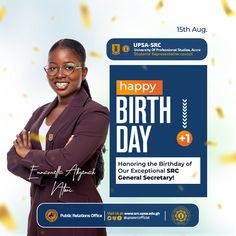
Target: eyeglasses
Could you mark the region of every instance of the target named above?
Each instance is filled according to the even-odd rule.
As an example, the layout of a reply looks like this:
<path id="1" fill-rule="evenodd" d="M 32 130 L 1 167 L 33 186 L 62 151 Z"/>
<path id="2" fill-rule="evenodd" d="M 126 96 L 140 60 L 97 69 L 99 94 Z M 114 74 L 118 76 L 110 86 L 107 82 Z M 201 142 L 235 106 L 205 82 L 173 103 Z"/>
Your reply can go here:
<path id="1" fill-rule="evenodd" d="M 67 76 L 68 76 L 73 73 L 76 69 L 80 69 L 84 67 L 78 66 L 76 64 L 72 63 L 66 63 L 60 66 L 50 65 L 45 66 L 44 69 L 48 76 L 55 76 L 59 71 L 61 69 L 63 74 Z"/>

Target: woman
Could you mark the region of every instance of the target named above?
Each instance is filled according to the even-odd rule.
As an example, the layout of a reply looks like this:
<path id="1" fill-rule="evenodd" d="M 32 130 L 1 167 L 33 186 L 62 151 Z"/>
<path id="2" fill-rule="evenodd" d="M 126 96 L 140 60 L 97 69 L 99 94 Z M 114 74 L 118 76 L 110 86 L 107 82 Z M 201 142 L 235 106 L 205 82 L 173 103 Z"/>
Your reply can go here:
<path id="1" fill-rule="evenodd" d="M 31 208 L 29 216 L 28 232 L 27 236 L 69 236 L 76 235 L 87 236 L 106 235 L 106 231 L 104 228 L 96 229 L 85 229 L 81 228 L 71 229 L 46 229 L 38 226 L 36 220 L 36 210 L 39 205 L 44 202 L 102 202 L 101 198 L 96 188 L 103 175 L 103 165 L 102 152 L 107 133 L 109 118 L 109 114 L 107 108 L 95 102 L 91 98 L 89 88 L 85 78 L 88 70 L 85 66 L 86 53 L 84 47 L 77 41 L 70 39 L 63 39 L 55 43 L 49 51 L 48 61 L 48 65 L 44 68 L 50 85 L 57 95 L 54 101 L 39 108 L 35 111 L 30 119 L 21 133 L 17 135 L 13 146 L 7 155 L 8 161 L 8 169 L 14 174 L 30 182 L 31 182 Z M 78 179 L 68 171 L 75 169 L 84 173 Z"/>

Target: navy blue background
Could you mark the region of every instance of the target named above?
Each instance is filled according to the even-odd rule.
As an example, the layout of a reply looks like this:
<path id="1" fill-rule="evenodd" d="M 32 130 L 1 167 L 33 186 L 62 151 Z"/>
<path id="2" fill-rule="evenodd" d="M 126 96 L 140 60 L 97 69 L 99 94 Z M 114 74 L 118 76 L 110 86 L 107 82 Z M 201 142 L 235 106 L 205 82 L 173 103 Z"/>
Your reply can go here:
<path id="1" fill-rule="evenodd" d="M 126 66 L 112 65 L 110 69 L 110 138 L 110 197 L 190 197 L 203 197 L 207 196 L 207 147 L 205 143 L 207 140 L 207 67 L 202 65 L 196 66 L 164 65 L 152 66 Z M 153 124 L 149 138 L 147 153 L 116 153 L 116 80 L 163 80 L 163 96 L 171 96 L 171 124 Z M 183 184 L 184 190 L 177 184 L 115 184 L 115 178 L 116 168 L 115 170 L 116 157 L 176 157 L 176 161 L 180 157 L 201 157 L 201 184 Z M 191 145 L 186 147 L 180 146 L 176 141 L 177 134 L 182 130 L 182 99 L 188 99 L 188 126 L 186 130 L 190 131 L 193 136 L 193 141 Z M 123 124 L 129 127 L 133 124 Z M 157 114 L 157 121 L 159 120 Z"/>
<path id="2" fill-rule="evenodd" d="M 117 204 L 83 203 L 79 204 L 75 203 L 43 203 L 38 207 L 37 212 L 37 216 L 38 224 L 42 227 L 52 227 L 50 228 L 61 227 L 65 228 L 68 227 L 74 227 L 72 228 L 81 227 L 168 227 L 191 227 L 197 225 L 199 218 L 199 211 L 197 206 L 193 204 L 126 204 Z M 160 215 L 151 217 L 149 220 L 107 220 L 108 212 L 160 212 Z M 181 209 L 187 208 L 188 212 L 189 210 L 190 217 L 189 221 L 185 224 L 181 225 L 174 223 L 171 215 L 173 211 L 177 207 Z M 91 218 L 60 218 L 60 214 L 73 214 L 71 213 L 80 214 L 100 214 L 105 216 L 99 219 Z M 57 211 L 58 215 L 58 219 L 54 222 L 50 222 L 46 220 L 45 216 L 46 210 L 53 209 Z"/>
<path id="3" fill-rule="evenodd" d="M 131 38 L 127 39 L 119 38 L 115 38 L 108 41 L 107 46 L 107 55 L 110 59 L 115 60 L 200 60 L 204 59 L 207 55 L 207 44 L 205 40 L 201 39 L 191 38 L 187 38 L 183 39 L 177 38 L 173 39 L 173 38 Z M 138 42 L 149 43 L 147 44 L 161 42 L 161 48 L 166 49 L 170 48 L 172 49 L 179 48 L 183 49 L 186 48 L 191 50 L 193 48 L 198 48 L 202 50 L 199 52 L 191 52 L 194 54 L 191 56 L 176 56 L 164 55 L 152 56 L 154 55 L 146 56 L 134 56 L 134 50 L 133 43 L 140 43 Z M 112 55 L 112 44 L 120 44 L 120 55 Z M 129 52 L 122 52 L 122 46 L 127 45 L 131 48 Z M 175 53 L 173 52 L 156 52 L 159 53 Z M 151 47 L 143 47 L 143 49 L 147 48 L 152 49 Z M 190 52 L 185 52 L 188 53 Z"/>

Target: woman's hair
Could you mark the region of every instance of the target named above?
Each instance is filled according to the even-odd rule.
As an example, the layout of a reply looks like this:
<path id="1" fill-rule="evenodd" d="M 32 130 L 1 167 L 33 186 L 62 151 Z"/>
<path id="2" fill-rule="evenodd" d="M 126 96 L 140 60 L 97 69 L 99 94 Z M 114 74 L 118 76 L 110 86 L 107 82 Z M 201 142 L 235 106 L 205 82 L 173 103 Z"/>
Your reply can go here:
<path id="1" fill-rule="evenodd" d="M 84 67 L 85 65 L 86 57 L 86 53 L 85 49 L 81 43 L 75 40 L 71 39 L 62 39 L 54 43 L 54 44 L 49 51 L 49 55 L 50 54 L 56 49 L 60 48 L 69 49 L 75 53 L 78 57 L 81 63 L 81 66 Z"/>
<path id="2" fill-rule="evenodd" d="M 85 65 L 86 57 L 86 53 L 85 49 L 81 43 L 75 40 L 71 39 L 62 39 L 58 41 L 50 48 L 49 53 L 50 54 L 56 49 L 60 48 L 69 49 L 75 53 L 78 57 L 81 63 L 81 66 L 84 67 Z M 103 153 L 105 153 L 105 145 L 100 152 L 99 150 L 98 160 L 97 158 L 97 160 L 95 172 L 97 173 L 95 175 L 96 179 L 96 186 L 98 186 L 103 178 L 104 178 L 104 166 Z M 89 86 L 86 79 L 85 78 L 82 82 L 81 87 L 83 87 L 87 93 L 90 98 L 91 98 L 91 94 L 90 91 Z"/>

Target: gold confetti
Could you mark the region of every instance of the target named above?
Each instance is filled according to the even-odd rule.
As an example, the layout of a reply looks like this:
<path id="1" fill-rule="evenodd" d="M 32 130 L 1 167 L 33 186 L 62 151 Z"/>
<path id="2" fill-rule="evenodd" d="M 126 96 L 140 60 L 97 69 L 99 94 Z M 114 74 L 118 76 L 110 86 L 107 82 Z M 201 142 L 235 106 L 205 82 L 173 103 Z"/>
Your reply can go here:
<path id="1" fill-rule="evenodd" d="M 4 204 L 0 204 L 0 221 L 7 229 L 13 231 L 14 229 L 15 231 L 17 227 L 15 222 L 13 218 L 7 208 Z"/>
<path id="2" fill-rule="evenodd" d="M 221 0 L 222 6 L 225 12 L 228 16 L 234 16 L 235 14 L 235 13 L 230 7 L 228 3 L 228 0 Z"/>
<path id="3" fill-rule="evenodd" d="M 7 73 L 7 67 L 4 67 L 2 71 L 5 73 L 6 71 Z"/>
<path id="4" fill-rule="evenodd" d="M 219 203 L 217 203 L 217 207 L 218 209 L 222 209 L 222 205 Z"/>
<path id="5" fill-rule="evenodd" d="M 214 38 L 218 35 L 216 33 L 212 33 L 212 37 Z"/>
<path id="6" fill-rule="evenodd" d="M 216 147 L 217 145 L 217 143 L 213 141 L 209 140 L 206 142 L 206 144 L 207 146 L 212 147 Z"/>
<path id="7" fill-rule="evenodd" d="M 6 6 L 2 6 L 1 8 L 0 6 L 0 21 L 4 21 L 3 20 L 6 14 L 7 10 Z"/>
<path id="8" fill-rule="evenodd" d="M 39 53 L 40 51 L 41 50 L 37 47 L 35 47 L 33 48 L 34 52 Z"/>
<path id="9" fill-rule="evenodd" d="M 38 134 L 32 133 L 31 132 L 30 137 L 31 139 L 36 141 L 39 142 L 45 142 L 46 138 L 43 136 L 39 136 Z"/>
<path id="10" fill-rule="evenodd" d="M 102 54 L 98 53 L 94 51 L 91 51 L 90 54 L 90 56 L 94 57 L 99 59 L 103 57 Z"/>
<path id="11" fill-rule="evenodd" d="M 25 99 L 29 98 L 27 97 L 29 96 L 25 93 L 22 93 L 22 97 Z"/>
<path id="12" fill-rule="evenodd" d="M 219 118 L 219 119 L 223 119 L 224 117 L 224 113 L 222 109 L 223 108 L 217 107 L 215 109 Z"/>
<path id="13" fill-rule="evenodd" d="M 112 23 L 113 22 L 117 20 L 117 16 L 113 16 L 111 19 Z"/>
<path id="14" fill-rule="evenodd" d="M 225 155 L 222 155 L 220 159 L 220 161 L 224 164 L 236 164 L 236 152 L 233 153 Z"/>
<path id="15" fill-rule="evenodd" d="M 197 174 L 198 176 L 198 171 L 195 171 L 194 173 L 193 171 L 192 178 L 196 178 Z"/>
<path id="16" fill-rule="evenodd" d="M 211 58 L 211 65 L 213 65 L 214 67 L 215 63 L 215 58 Z"/>
<path id="17" fill-rule="evenodd" d="M 91 23 L 89 10 L 88 5 L 84 4 L 81 4 L 80 7 L 80 13 L 81 11 L 83 25 L 88 28 L 91 27 Z"/>
<path id="18" fill-rule="evenodd" d="M 73 139 L 74 135 L 71 135 L 65 146 L 67 146 Z"/>
<path id="19" fill-rule="evenodd" d="M 11 120 L 13 117 L 13 113 L 9 113 L 8 116 Z"/>
<path id="20" fill-rule="evenodd" d="M 178 185 L 178 189 L 181 191 L 184 191 L 184 186 L 182 185 Z"/>
<path id="21" fill-rule="evenodd" d="M 159 0 L 159 2 L 157 3 L 155 8 L 157 11 L 161 9 L 162 7 L 163 9 L 164 4 L 164 0 Z"/>

